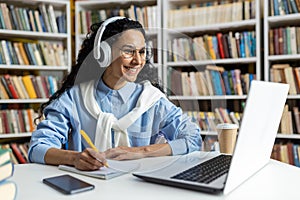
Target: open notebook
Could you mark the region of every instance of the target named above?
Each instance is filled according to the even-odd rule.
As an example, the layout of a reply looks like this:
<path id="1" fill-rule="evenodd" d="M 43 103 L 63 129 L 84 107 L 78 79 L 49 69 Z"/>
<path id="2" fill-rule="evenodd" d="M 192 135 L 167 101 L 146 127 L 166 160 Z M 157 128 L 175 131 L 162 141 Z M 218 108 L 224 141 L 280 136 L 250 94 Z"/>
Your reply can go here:
<path id="1" fill-rule="evenodd" d="M 133 171 L 139 168 L 139 166 L 140 166 L 138 162 L 130 161 L 121 161 L 107 160 L 109 167 L 110 168 L 104 167 L 100 168 L 99 170 L 93 171 L 85 171 L 79 170 L 72 166 L 63 165 L 59 165 L 58 167 L 61 171 L 62 170 L 79 174 L 96 178 L 103 179 L 110 179 Z"/>

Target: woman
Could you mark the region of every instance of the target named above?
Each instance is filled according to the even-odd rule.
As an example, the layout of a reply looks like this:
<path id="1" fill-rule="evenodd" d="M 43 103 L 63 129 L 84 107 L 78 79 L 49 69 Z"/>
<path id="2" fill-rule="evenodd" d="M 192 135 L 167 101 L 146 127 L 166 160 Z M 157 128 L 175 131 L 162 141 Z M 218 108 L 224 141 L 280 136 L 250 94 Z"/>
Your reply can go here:
<path id="1" fill-rule="evenodd" d="M 150 54 L 146 45 L 145 32 L 140 23 L 126 18 L 108 19 L 102 24 L 96 24 L 91 27 L 91 31 L 83 43 L 82 49 L 79 53 L 77 63 L 67 77 L 62 86 L 40 109 L 46 118 L 38 124 L 37 129 L 32 135 L 29 151 L 29 158 L 31 162 L 35 162 L 56 165 L 62 164 L 71 165 L 81 170 L 97 170 L 106 163 L 106 159 L 126 160 L 154 156 L 160 156 L 184 154 L 200 149 L 202 140 L 200 134 L 200 130 L 187 116 L 182 114 L 182 110 L 167 100 L 162 92 L 147 82 L 135 83 L 138 75 L 143 68 Z M 76 81 L 82 78 L 80 71 L 84 73 L 89 67 L 100 69 L 99 64 L 105 71 L 91 81 Z M 89 136 L 100 152 L 93 151 L 80 135 L 80 130 L 84 130 Z M 108 63 L 104 65 L 100 53 L 111 57 Z"/>

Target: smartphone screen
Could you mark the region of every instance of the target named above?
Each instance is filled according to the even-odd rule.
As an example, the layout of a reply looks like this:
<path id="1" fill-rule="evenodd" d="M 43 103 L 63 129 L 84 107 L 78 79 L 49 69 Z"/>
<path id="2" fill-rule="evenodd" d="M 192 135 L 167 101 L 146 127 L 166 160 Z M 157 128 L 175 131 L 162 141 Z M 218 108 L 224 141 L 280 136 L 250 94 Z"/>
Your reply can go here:
<path id="1" fill-rule="evenodd" d="M 43 183 L 44 183 L 61 192 L 65 194 L 73 194 L 77 193 L 94 189 L 94 185 L 90 184 L 72 176 L 68 175 L 61 175 L 59 176 L 51 177 L 43 179 Z"/>

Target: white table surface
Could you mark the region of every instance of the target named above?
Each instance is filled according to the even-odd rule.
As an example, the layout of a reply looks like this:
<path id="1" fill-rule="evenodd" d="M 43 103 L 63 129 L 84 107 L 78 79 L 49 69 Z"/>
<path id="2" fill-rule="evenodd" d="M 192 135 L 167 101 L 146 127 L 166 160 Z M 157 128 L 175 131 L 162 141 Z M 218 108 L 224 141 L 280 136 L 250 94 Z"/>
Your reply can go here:
<path id="1" fill-rule="evenodd" d="M 273 160 L 270 160 L 269 164 L 245 182 L 232 192 L 227 195 L 220 194 L 218 195 L 207 194 L 201 192 L 161 185 L 147 182 L 137 178 L 130 174 L 128 174 L 108 180 L 103 180 L 84 176 L 59 170 L 56 166 L 52 166 L 37 164 L 25 164 L 15 165 L 14 175 L 9 179 L 16 183 L 18 192 L 16 199 L 26 200 L 28 199 L 32 200 L 36 199 L 41 200 L 45 200 L 49 199 L 54 200 L 68 199 L 93 200 L 93 199 L 102 200 L 118 199 L 123 200 L 127 199 L 134 200 L 161 200 L 199 200 L 222 199 L 239 200 L 250 199 L 254 200 L 261 199 L 267 200 L 272 199 L 300 199 L 300 168 L 296 167 Z M 62 194 L 42 183 L 43 178 L 60 175 L 69 174 L 86 181 L 95 185 L 95 189 L 91 191 L 70 195 L 66 195 Z M 172 159 L 172 157 L 161 157 L 157 158 L 149 158 L 138 160 L 145 170 L 150 169 L 154 165 L 158 163 L 167 161 Z"/>

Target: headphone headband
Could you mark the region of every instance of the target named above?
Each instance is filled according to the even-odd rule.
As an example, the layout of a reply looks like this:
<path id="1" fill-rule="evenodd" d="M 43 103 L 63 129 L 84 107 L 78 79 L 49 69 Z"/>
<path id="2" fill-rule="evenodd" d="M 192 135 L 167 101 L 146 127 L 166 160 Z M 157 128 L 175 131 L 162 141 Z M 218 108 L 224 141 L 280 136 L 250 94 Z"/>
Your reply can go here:
<path id="1" fill-rule="evenodd" d="M 118 16 L 114 16 L 116 17 L 112 17 L 105 20 L 101 25 L 97 32 L 94 43 L 94 58 L 98 60 L 99 58 L 100 60 L 101 55 L 100 51 L 101 39 L 105 29 L 107 25 L 115 21 L 120 19 L 124 19 L 126 17 Z"/>

